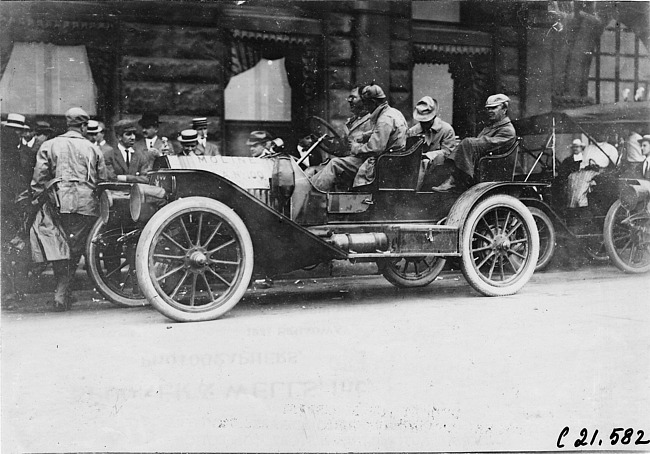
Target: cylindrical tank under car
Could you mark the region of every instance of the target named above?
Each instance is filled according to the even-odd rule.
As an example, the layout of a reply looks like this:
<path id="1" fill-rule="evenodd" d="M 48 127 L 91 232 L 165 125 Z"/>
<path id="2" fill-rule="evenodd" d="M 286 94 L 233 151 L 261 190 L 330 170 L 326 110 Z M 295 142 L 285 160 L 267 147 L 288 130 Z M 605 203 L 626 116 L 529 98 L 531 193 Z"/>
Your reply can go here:
<path id="1" fill-rule="evenodd" d="M 389 242 L 386 233 L 355 233 L 351 234 L 333 234 L 327 241 L 348 252 L 363 253 L 371 253 L 379 251 L 387 251 Z"/>

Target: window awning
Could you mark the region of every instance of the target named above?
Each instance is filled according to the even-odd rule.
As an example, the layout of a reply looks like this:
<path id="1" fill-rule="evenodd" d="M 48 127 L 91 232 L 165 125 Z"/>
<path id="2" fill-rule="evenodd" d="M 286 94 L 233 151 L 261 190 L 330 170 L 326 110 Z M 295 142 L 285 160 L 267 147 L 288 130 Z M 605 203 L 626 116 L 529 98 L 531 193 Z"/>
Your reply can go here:
<path id="1" fill-rule="evenodd" d="M 277 43 L 298 44 L 309 44 L 313 42 L 313 38 L 308 36 L 294 35 L 257 31 L 243 30 L 239 29 L 235 29 L 231 31 L 234 38 L 243 39 L 250 39 L 259 40 Z"/>
<path id="2" fill-rule="evenodd" d="M 414 50 L 417 52 L 421 52 L 426 53 L 433 52 L 457 55 L 484 55 L 492 53 L 490 47 L 466 45 L 450 44 L 422 44 L 414 43 Z"/>

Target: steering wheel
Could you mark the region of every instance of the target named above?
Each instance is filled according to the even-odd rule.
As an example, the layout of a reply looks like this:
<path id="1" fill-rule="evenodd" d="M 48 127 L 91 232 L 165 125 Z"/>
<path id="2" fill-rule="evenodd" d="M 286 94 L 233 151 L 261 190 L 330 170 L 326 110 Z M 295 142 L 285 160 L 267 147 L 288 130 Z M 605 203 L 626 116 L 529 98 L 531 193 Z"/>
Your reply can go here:
<path id="1" fill-rule="evenodd" d="M 341 139 L 341 136 L 332 125 L 322 118 L 317 116 L 312 116 L 307 119 L 310 131 L 316 135 L 321 136 L 326 133 L 324 129 L 328 131 L 337 139 Z"/>
<path id="2" fill-rule="evenodd" d="M 310 132 L 317 138 L 307 150 L 305 153 L 301 153 L 301 157 L 298 162 L 299 166 L 308 158 L 321 142 L 331 135 L 333 135 L 337 140 L 341 139 L 341 136 L 332 125 L 325 120 L 317 116 L 312 116 L 307 119 Z"/>

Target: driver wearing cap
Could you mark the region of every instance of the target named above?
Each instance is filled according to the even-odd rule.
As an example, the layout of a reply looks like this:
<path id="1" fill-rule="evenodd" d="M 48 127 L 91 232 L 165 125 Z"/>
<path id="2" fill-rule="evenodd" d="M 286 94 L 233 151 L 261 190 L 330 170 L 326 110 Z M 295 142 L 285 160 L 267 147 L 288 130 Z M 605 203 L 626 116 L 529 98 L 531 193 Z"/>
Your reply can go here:
<path id="1" fill-rule="evenodd" d="M 463 139 L 452 153 L 450 159 L 454 161 L 457 170 L 438 188 L 432 188 L 436 190 L 448 190 L 455 187 L 470 186 L 474 180 L 474 171 L 475 163 L 481 156 L 510 147 L 516 141 L 516 132 L 508 115 L 508 111 L 510 99 L 505 94 L 496 94 L 488 97 L 485 106 L 488 118 L 488 124 L 479 134 L 476 138 L 471 137 Z"/>

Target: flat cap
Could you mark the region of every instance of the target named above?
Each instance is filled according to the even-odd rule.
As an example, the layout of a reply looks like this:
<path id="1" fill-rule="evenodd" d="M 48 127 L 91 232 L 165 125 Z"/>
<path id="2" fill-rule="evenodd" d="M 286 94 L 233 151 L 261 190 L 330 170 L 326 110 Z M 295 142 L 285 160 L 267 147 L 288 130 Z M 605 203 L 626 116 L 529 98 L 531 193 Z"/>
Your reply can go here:
<path id="1" fill-rule="evenodd" d="M 363 88 L 362 93 L 362 99 L 385 99 L 386 97 L 382 88 L 377 85 L 373 84 L 367 86 Z"/>
<path id="2" fill-rule="evenodd" d="M 113 126 L 115 133 L 119 136 L 128 131 L 133 132 L 137 131 L 135 124 L 132 120 L 124 119 L 120 119 L 122 120 L 117 121 Z"/>
<path id="3" fill-rule="evenodd" d="M 48 132 L 52 133 L 53 129 L 49 123 L 45 121 L 37 121 L 35 125 L 35 131 L 38 133 Z"/>
<path id="4" fill-rule="evenodd" d="M 423 96 L 417 103 L 413 113 L 413 117 L 416 121 L 425 122 L 433 120 L 436 116 L 438 111 L 437 104 L 435 100 L 429 96 Z"/>
<path id="5" fill-rule="evenodd" d="M 509 97 L 503 94 L 496 94 L 488 97 L 486 102 L 485 107 L 491 107 L 498 106 L 498 105 L 510 102 L 510 101 Z"/>
<path id="6" fill-rule="evenodd" d="M 249 138 L 246 143 L 246 145 L 251 146 L 273 140 L 274 137 L 267 131 L 254 131 L 250 133 Z"/>
<path id="7" fill-rule="evenodd" d="M 90 120 L 90 116 L 81 108 L 77 107 L 74 107 L 67 110 L 65 114 L 67 126 L 79 126 L 85 124 Z"/>

